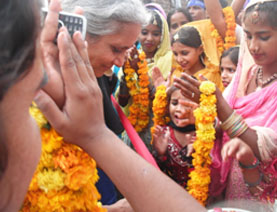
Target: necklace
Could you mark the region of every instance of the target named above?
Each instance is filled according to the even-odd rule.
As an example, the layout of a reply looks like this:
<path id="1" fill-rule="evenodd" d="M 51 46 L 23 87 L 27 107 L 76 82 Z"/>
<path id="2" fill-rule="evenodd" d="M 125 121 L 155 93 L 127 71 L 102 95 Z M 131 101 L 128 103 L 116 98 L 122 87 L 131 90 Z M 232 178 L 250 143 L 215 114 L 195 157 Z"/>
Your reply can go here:
<path id="1" fill-rule="evenodd" d="M 258 89 L 260 89 L 266 86 L 273 81 L 277 79 L 277 73 L 275 73 L 267 79 L 265 80 L 263 80 L 263 71 L 260 67 L 257 72 L 256 79 L 257 90 Z"/>

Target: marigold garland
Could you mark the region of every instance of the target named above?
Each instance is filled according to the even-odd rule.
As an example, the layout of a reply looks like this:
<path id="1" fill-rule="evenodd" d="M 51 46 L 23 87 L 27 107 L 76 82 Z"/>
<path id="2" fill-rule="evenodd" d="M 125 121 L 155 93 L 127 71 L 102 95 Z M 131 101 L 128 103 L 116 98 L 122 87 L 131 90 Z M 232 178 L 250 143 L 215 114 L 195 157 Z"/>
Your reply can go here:
<path id="1" fill-rule="evenodd" d="M 129 89 L 129 93 L 132 98 L 132 104 L 129 108 L 129 114 L 128 118 L 131 123 L 134 127 L 137 132 L 139 132 L 146 128 L 149 122 L 149 91 L 148 87 L 149 83 L 148 68 L 146 60 L 146 56 L 144 52 L 140 52 L 139 57 L 140 61 L 137 63 L 139 68 L 137 72 L 131 67 L 129 61 L 126 62 L 124 69 L 126 84 Z"/>
<path id="2" fill-rule="evenodd" d="M 154 124 L 151 130 L 152 136 L 154 132 L 157 125 L 165 126 L 170 120 L 169 116 L 167 114 L 167 98 L 166 87 L 165 85 L 161 85 L 156 88 L 156 90 L 155 97 L 153 101 L 153 107 L 152 105 L 153 115 L 153 120 Z"/>
<path id="3" fill-rule="evenodd" d="M 56 131 L 52 128 L 50 126 L 38 108 L 33 105 L 30 109 L 30 113 L 36 120 L 41 129 L 42 149 L 41 158 L 30 185 L 21 210 L 23 212 L 31 211 L 38 212 L 52 211 L 59 212 L 67 211 L 71 212 L 76 211 L 90 211 L 101 212 L 106 210 L 101 207 L 101 203 L 99 202 L 100 196 L 95 186 L 95 184 L 99 177 L 98 176 L 95 161 L 86 153 L 80 148 L 74 145 L 65 143 L 62 137 L 58 135 Z"/>
<path id="4" fill-rule="evenodd" d="M 198 107 L 194 112 L 196 128 L 196 140 L 193 145 L 195 152 L 192 154 L 193 158 L 192 162 L 195 169 L 189 174 L 190 178 L 188 182 L 188 192 L 193 196 L 204 206 L 208 197 L 208 188 L 211 180 L 210 177 L 210 164 L 212 163 L 210 155 L 210 152 L 213 147 L 215 137 L 214 120 L 217 115 L 216 110 L 216 98 L 214 94 L 216 88 L 215 84 L 209 81 L 205 81 L 201 83 L 200 88 L 199 88 L 201 92 L 199 109 Z"/>
<path id="5" fill-rule="evenodd" d="M 226 31 L 224 41 L 213 24 L 211 22 L 211 35 L 216 39 L 217 47 L 218 51 L 221 53 L 225 50 L 226 50 L 236 45 L 236 37 L 235 32 L 236 26 L 235 17 L 233 9 L 229 6 L 224 8 L 223 11 L 225 21 L 227 30 Z"/>

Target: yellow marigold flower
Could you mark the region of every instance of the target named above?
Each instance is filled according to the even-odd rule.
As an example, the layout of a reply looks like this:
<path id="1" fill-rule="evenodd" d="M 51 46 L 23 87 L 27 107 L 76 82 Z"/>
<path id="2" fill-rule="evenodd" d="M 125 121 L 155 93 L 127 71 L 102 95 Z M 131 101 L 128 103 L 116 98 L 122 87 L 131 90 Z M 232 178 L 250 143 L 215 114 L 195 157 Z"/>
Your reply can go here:
<path id="1" fill-rule="evenodd" d="M 48 123 L 47 122 L 47 121 L 45 117 L 39 109 L 37 108 L 35 103 L 33 101 L 31 108 L 30 106 L 29 111 L 31 115 L 36 121 L 39 127 L 41 128 Z"/>
<path id="2" fill-rule="evenodd" d="M 43 148 L 46 152 L 50 153 L 55 150 L 59 148 L 60 148 L 61 144 L 62 146 L 63 139 L 62 137 L 58 135 L 56 131 L 52 128 L 50 130 L 43 128 L 41 130 L 41 136 Z"/>
<path id="3" fill-rule="evenodd" d="M 53 155 L 46 151 L 45 152 L 43 148 L 42 153 L 40 159 L 39 165 L 38 165 L 37 169 L 40 170 L 44 169 L 45 168 L 54 168 L 55 166 L 55 164 L 53 160 Z"/>
<path id="4" fill-rule="evenodd" d="M 46 170 L 47 169 L 43 170 L 37 174 L 37 180 L 39 188 L 46 192 L 47 193 L 48 191 L 53 190 L 57 191 L 63 188 L 64 186 L 64 179 L 66 175 L 59 169 L 54 170 L 50 169 Z"/>
<path id="5" fill-rule="evenodd" d="M 201 92 L 207 95 L 210 95 L 214 93 L 216 89 L 216 87 L 214 83 L 210 81 L 203 81 L 200 86 L 199 88 Z"/>

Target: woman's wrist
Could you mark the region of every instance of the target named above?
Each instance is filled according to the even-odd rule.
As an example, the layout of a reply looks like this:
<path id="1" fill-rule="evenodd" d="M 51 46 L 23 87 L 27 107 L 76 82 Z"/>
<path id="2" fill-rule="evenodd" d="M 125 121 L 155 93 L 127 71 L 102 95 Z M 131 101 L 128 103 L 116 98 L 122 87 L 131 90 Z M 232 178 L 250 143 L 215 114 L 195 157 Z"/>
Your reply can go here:
<path id="1" fill-rule="evenodd" d="M 216 93 L 217 103 L 216 102 L 218 117 L 221 122 L 223 122 L 231 115 L 233 111 L 232 109 L 226 101 L 223 96 L 221 92 L 217 89 Z"/>
<path id="2" fill-rule="evenodd" d="M 246 159 L 242 160 L 239 161 L 239 166 L 243 169 L 254 169 L 258 167 L 260 163 L 259 159 L 257 157 L 253 156 L 254 157 L 247 157 Z"/>

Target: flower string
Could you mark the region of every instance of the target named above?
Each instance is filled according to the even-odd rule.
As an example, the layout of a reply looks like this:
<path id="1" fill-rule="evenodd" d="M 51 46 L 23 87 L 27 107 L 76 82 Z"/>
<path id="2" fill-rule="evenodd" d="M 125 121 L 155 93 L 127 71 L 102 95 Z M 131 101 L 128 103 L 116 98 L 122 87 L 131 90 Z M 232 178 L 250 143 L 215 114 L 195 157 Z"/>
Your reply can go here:
<path id="1" fill-rule="evenodd" d="M 236 37 L 235 32 L 236 26 L 235 17 L 233 9 L 230 6 L 223 9 L 224 18 L 226 25 L 227 30 L 225 36 L 225 37 L 224 41 L 213 24 L 211 22 L 211 35 L 216 39 L 217 47 L 218 51 L 221 53 L 225 50 L 226 50 L 236 45 Z"/>
<path id="2" fill-rule="evenodd" d="M 134 127 L 137 132 L 139 132 L 146 128 L 149 122 L 149 89 L 148 87 L 149 83 L 148 68 L 146 60 L 146 56 L 144 52 L 140 52 L 139 57 L 140 60 L 137 64 L 139 68 L 137 72 L 131 67 L 129 61 L 126 62 L 124 69 L 126 84 L 129 89 L 129 93 L 132 98 L 132 104 L 129 108 L 129 114 L 128 118 L 130 122 Z"/>
<path id="3" fill-rule="evenodd" d="M 215 136 L 214 121 L 217 115 L 216 110 L 216 98 L 214 94 L 216 88 L 214 83 L 209 81 L 205 81 L 201 83 L 199 88 L 201 92 L 200 99 L 200 106 L 194 112 L 196 128 L 196 140 L 193 145 L 195 152 L 192 154 L 193 160 L 192 162 L 195 169 L 189 174 L 190 178 L 188 182 L 188 189 L 189 193 L 193 196 L 204 206 L 208 196 L 208 188 L 211 180 L 210 177 L 210 166 L 212 162 L 211 160 L 210 153 L 211 149 L 213 148 Z"/>
<path id="4" fill-rule="evenodd" d="M 156 90 L 155 97 L 153 101 L 153 107 L 152 105 L 153 115 L 153 120 L 154 124 L 151 130 L 152 136 L 154 132 L 157 125 L 163 126 L 167 124 L 170 120 L 169 116 L 167 114 L 167 98 L 166 87 L 165 85 L 161 85 L 156 88 Z"/>
<path id="5" fill-rule="evenodd" d="M 76 211 L 92 211 L 101 212 L 106 210 L 101 207 L 101 203 L 99 202 L 100 196 L 95 185 L 99 177 L 98 176 L 95 161 L 85 152 L 80 148 L 74 145 L 65 143 L 62 137 L 52 128 L 50 126 L 45 118 L 36 106 L 32 105 L 30 109 L 30 113 L 36 120 L 41 129 L 42 148 L 42 152 L 40 160 L 30 185 L 21 210 L 22 212 L 33 211 L 39 212 L 50 211 L 60 212 L 67 211 L 71 212 Z"/>

